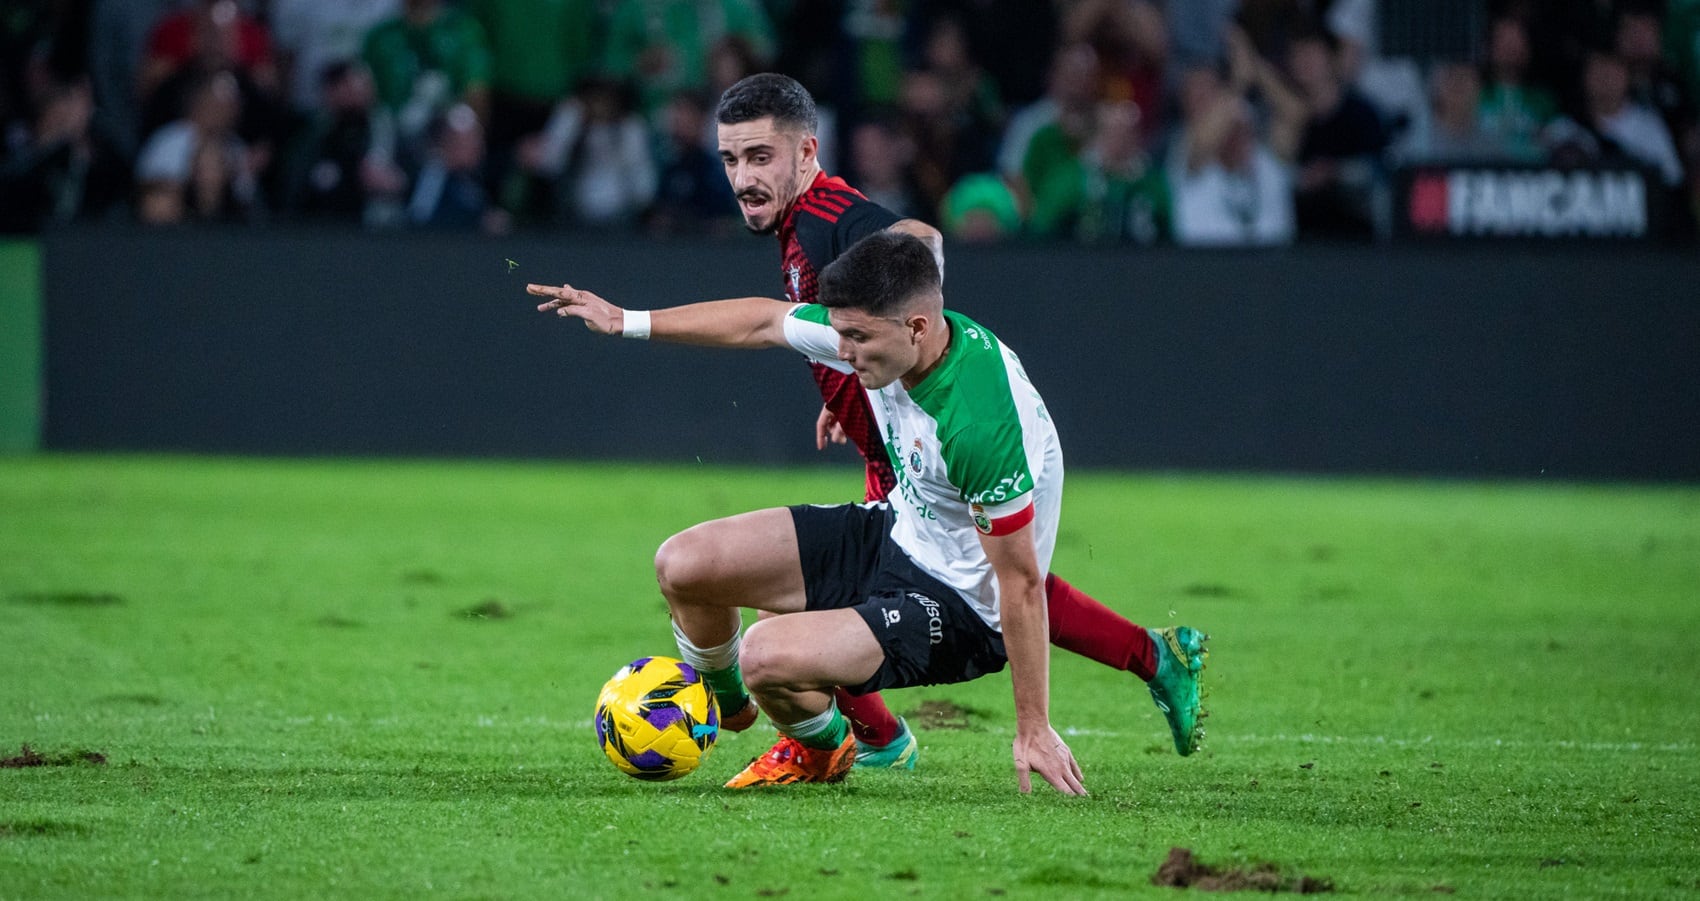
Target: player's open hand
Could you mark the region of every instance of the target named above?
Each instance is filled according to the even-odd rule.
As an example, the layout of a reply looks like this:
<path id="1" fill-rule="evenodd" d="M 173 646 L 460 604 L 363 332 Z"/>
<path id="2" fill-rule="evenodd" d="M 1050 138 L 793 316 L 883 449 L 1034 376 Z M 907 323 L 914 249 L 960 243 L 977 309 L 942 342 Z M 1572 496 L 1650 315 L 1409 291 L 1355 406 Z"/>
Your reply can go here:
<path id="1" fill-rule="evenodd" d="M 555 286 L 527 284 L 527 292 L 534 296 L 551 298 L 537 307 L 539 312 L 553 312 L 562 317 L 575 317 L 581 319 L 587 328 L 596 333 L 608 335 L 621 335 L 624 325 L 624 310 L 590 292 L 575 289 L 568 285 Z"/>
<path id="2" fill-rule="evenodd" d="M 1028 731 L 1018 728 L 1013 748 L 1015 767 L 1019 789 L 1023 794 L 1031 792 L 1031 773 L 1037 773 L 1061 793 L 1071 795 L 1086 795 L 1080 768 L 1066 744 L 1051 726 L 1047 725 L 1040 729 Z"/>
<path id="3" fill-rule="evenodd" d="M 823 407 L 820 414 L 817 418 L 816 431 L 817 450 L 824 450 L 828 444 L 845 444 L 848 440 L 847 436 L 835 415 L 828 409 Z"/>

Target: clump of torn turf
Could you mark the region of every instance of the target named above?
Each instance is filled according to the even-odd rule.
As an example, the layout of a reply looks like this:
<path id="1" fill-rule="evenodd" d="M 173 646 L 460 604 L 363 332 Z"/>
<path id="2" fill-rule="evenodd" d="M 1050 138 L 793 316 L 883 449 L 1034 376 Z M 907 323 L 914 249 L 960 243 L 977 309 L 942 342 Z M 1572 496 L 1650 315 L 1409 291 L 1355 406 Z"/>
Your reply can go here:
<path id="1" fill-rule="evenodd" d="M 481 603 L 460 611 L 458 615 L 464 618 L 483 620 L 503 620 L 511 618 L 514 614 L 513 608 L 498 599 L 492 598 L 486 600 Z"/>
<path id="2" fill-rule="evenodd" d="M 924 730 L 929 729 L 970 729 L 970 718 L 976 711 L 942 700 L 924 700 L 915 708 L 907 712 L 904 716 Z"/>
<path id="3" fill-rule="evenodd" d="M 84 749 L 42 755 L 25 743 L 17 756 L 0 759 L 0 768 L 21 768 L 47 766 L 70 766 L 82 764 L 103 765 L 107 764 L 107 757 L 102 753 Z"/>
<path id="4" fill-rule="evenodd" d="M 1221 892 L 1239 891 L 1286 892 L 1305 894 L 1331 892 L 1335 889 L 1331 880 L 1298 874 L 1290 876 L 1282 874 L 1275 864 L 1266 862 L 1258 864 L 1249 870 L 1235 868 L 1226 870 L 1206 865 L 1197 860 L 1190 849 L 1172 847 L 1165 861 L 1151 878 L 1153 885 Z"/>

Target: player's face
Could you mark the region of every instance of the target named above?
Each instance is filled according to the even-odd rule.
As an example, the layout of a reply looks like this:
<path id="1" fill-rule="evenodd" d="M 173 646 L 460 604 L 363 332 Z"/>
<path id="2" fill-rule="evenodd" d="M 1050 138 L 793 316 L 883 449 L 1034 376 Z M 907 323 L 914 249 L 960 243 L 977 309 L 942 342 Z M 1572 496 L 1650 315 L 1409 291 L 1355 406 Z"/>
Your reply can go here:
<path id="1" fill-rule="evenodd" d="M 817 166 L 818 141 L 815 137 L 798 131 L 781 129 L 770 116 L 749 122 L 718 125 L 718 147 L 727 176 L 736 197 L 747 227 L 752 233 L 765 234 L 775 231 L 789 208 L 806 187 Z"/>
<path id="2" fill-rule="evenodd" d="M 838 358 L 853 368 L 860 384 L 871 390 L 878 390 L 916 369 L 920 350 L 917 332 L 909 320 L 877 317 L 859 310 L 835 308 L 829 311 L 831 325 L 840 336 Z"/>

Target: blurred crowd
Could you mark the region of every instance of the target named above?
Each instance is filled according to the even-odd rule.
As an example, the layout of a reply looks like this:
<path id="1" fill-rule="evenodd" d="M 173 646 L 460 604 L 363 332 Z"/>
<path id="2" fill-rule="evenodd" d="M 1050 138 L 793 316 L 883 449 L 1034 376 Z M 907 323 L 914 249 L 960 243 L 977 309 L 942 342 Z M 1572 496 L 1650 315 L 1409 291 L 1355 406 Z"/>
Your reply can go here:
<path id="1" fill-rule="evenodd" d="M 1388 234 L 1392 186 L 1399 167 L 1443 162 L 1642 166 L 1664 197 L 1672 233 L 1691 236 L 1700 197 L 1700 0 L 460 0 L 8 0 L 0 24 L 0 231 L 31 232 L 73 221 L 137 221 L 148 225 L 338 221 L 378 229 L 613 228 L 662 234 L 735 232 L 739 224 L 715 145 L 713 108 L 721 90 L 753 71 L 780 70 L 801 80 L 821 103 L 823 166 L 897 212 L 934 222 L 959 241 L 1041 239 L 1128 244 L 1271 245 L 1307 239 L 1368 240 Z"/>

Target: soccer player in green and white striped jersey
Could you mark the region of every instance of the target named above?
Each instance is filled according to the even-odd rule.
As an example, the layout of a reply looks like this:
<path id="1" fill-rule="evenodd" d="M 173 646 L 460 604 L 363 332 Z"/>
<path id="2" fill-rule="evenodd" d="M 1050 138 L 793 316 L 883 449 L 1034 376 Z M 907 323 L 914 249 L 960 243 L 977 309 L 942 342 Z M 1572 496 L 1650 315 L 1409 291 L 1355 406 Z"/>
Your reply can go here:
<path id="1" fill-rule="evenodd" d="M 913 236 L 887 232 L 864 238 L 821 273 L 820 304 L 787 307 L 762 298 L 714 301 L 649 312 L 622 309 L 587 291 L 534 285 L 527 290 L 552 299 L 539 308 L 582 319 L 593 331 L 711 346 L 746 348 L 786 346 L 855 376 L 867 394 L 899 483 L 891 504 L 809 505 L 758 511 L 701 524 L 667 539 L 656 556 L 658 582 L 669 604 L 681 651 L 713 680 L 737 675 L 714 671 L 715 654 L 733 646 L 748 690 L 781 731 L 781 741 L 727 784 L 736 787 L 840 780 L 850 768 L 855 746 L 830 694 L 835 685 L 857 692 L 964 681 L 1011 666 L 1017 719 L 1014 753 L 1020 790 L 1029 790 L 1031 772 L 1068 794 L 1084 794 L 1079 765 L 1049 722 L 1045 584 L 1060 513 L 1063 464 L 1057 433 L 1016 355 L 985 328 L 945 308 L 932 250 Z M 739 606 L 782 614 L 756 622 L 738 642 Z M 1183 678 L 1196 697 L 1198 659 Z"/>

